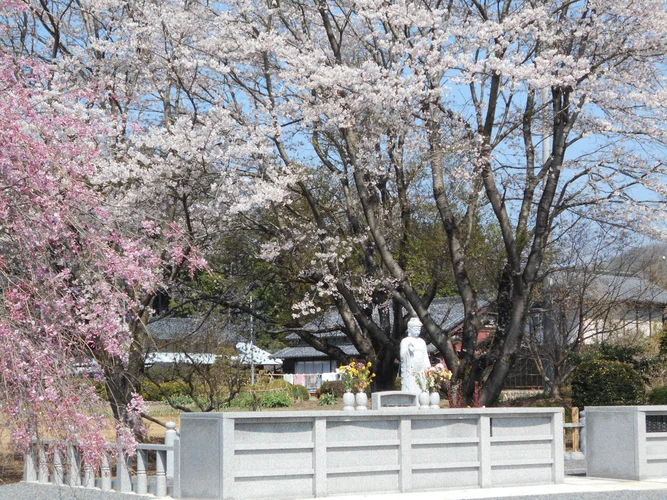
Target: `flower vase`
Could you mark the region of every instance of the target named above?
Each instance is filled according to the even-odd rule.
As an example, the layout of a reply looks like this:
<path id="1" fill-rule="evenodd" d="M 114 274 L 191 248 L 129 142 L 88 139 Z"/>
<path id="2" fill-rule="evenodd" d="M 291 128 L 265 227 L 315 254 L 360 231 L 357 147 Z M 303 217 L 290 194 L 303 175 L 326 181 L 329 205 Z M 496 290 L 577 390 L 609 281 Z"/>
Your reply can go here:
<path id="1" fill-rule="evenodd" d="M 346 391 L 343 395 L 343 406 L 344 404 L 343 410 L 348 411 L 354 411 L 355 409 L 355 395 L 350 391 Z"/>
<path id="2" fill-rule="evenodd" d="M 367 410 L 367 406 L 368 398 L 367 394 L 364 392 L 357 392 L 356 395 L 356 410 L 358 410 L 362 411 Z"/>
<path id="3" fill-rule="evenodd" d="M 424 391 L 419 394 L 418 398 L 419 404 L 419 408 L 420 410 L 424 410 L 429 409 L 430 399 L 429 393 L 425 391 Z"/>
<path id="4" fill-rule="evenodd" d="M 429 396 L 429 408 L 432 409 L 440 409 L 440 396 L 439 392 L 435 391 L 437 392 L 431 392 Z"/>

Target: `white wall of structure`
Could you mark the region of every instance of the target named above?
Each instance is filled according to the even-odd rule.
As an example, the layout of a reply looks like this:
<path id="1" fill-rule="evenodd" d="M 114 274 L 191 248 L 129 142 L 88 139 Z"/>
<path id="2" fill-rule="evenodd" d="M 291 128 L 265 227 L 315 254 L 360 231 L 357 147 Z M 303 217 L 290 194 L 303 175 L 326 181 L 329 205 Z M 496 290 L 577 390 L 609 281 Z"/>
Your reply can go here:
<path id="1" fill-rule="evenodd" d="M 357 412 L 325 411 L 309 412 L 234 413 L 181 414 L 181 498 L 216 499 L 306 498 L 355 493 L 424 491 L 438 489 L 557 483 L 563 481 L 563 438 L 561 409 L 524 408 L 501 408 L 497 409 L 462 409 L 423 411 L 410 409 Z"/>

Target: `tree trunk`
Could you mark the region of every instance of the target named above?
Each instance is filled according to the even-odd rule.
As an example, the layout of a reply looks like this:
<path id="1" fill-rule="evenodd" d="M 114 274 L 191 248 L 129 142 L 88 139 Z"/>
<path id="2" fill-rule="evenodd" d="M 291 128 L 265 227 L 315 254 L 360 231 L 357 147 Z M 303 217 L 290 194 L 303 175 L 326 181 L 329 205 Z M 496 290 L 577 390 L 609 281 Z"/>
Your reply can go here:
<path id="1" fill-rule="evenodd" d="M 139 437 L 137 426 L 133 424 L 130 420 L 127 413 L 127 406 L 131 400 L 133 392 L 138 392 L 139 388 L 139 384 L 136 370 L 131 370 L 119 362 L 104 367 L 106 389 L 109 401 L 114 417 L 117 421 L 125 423 L 131 426 L 135 432 L 135 436 Z"/>
<path id="2" fill-rule="evenodd" d="M 144 370 L 145 355 L 147 351 L 148 337 L 143 323 L 138 320 L 132 326 L 133 341 L 129 349 L 128 360 L 126 364 L 116 357 L 106 357 L 100 361 L 103 367 L 105 378 L 105 384 L 110 405 L 115 419 L 132 429 L 138 441 L 142 441 L 144 437 L 142 430 L 142 424 L 141 419 L 137 419 L 128 413 L 127 407 L 132 399 L 132 393 L 141 393 L 140 378 Z"/>
<path id="3" fill-rule="evenodd" d="M 381 391 L 387 391 L 394 390 L 397 373 L 397 366 L 396 359 L 392 352 L 378 358 L 379 362 L 375 372 L 377 377 L 374 380 L 374 390 Z"/>
<path id="4" fill-rule="evenodd" d="M 495 362 L 491 371 L 482 388 L 480 396 L 480 405 L 489 406 L 497 401 L 502 389 L 507 376 L 516 359 L 525 328 L 528 305 L 528 297 L 531 293 L 525 287 L 521 287 L 520 291 L 516 285 L 513 288 L 511 312 L 509 319 L 509 323 L 505 332 L 505 339 L 501 349 L 494 360 Z"/>
<path id="5" fill-rule="evenodd" d="M 551 397 L 556 400 L 559 401 L 562 399 L 560 375 L 555 374 L 551 386 Z"/>

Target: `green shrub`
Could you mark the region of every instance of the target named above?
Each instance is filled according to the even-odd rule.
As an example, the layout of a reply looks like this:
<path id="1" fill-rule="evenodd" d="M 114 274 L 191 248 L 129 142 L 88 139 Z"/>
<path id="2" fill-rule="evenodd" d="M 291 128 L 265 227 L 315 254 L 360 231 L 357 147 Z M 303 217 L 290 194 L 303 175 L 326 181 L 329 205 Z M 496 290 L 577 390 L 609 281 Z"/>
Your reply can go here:
<path id="1" fill-rule="evenodd" d="M 594 359 L 583 362 L 578 366 L 571 383 L 573 405 L 581 408 L 588 406 L 636 405 L 645 402 L 645 390 L 641 375 L 633 369 L 631 365 L 615 361 L 609 361 Z"/>
<path id="2" fill-rule="evenodd" d="M 171 404 L 182 406 L 188 406 L 195 405 L 195 401 L 191 396 L 183 394 L 175 394 L 170 396 Z M 164 402 L 167 403 L 167 399 L 164 399 Z"/>
<path id="3" fill-rule="evenodd" d="M 289 389 L 294 386 L 290 383 L 281 378 L 277 378 L 270 380 L 268 384 L 266 384 L 266 388 L 269 389 Z"/>
<path id="4" fill-rule="evenodd" d="M 634 344 L 628 345 L 612 343 L 613 342 L 604 342 L 599 345 L 599 355 L 600 359 L 611 361 L 615 361 L 632 364 L 638 356 L 644 354 L 644 350 L 643 346 Z"/>
<path id="5" fill-rule="evenodd" d="M 661 386 L 663 387 L 658 387 L 651 390 L 648 396 L 648 400 L 649 404 L 656 405 L 667 405 L 667 386 Z"/>
<path id="6" fill-rule="evenodd" d="M 143 399 L 146 401 L 162 401 L 163 397 L 156 385 L 152 382 L 144 381 L 141 386 L 142 392 L 141 394 Z"/>
<path id="7" fill-rule="evenodd" d="M 320 388 L 320 395 L 329 394 L 333 394 L 337 398 L 341 398 L 345 392 L 344 385 L 343 381 L 328 381 L 324 382 Z"/>
<path id="8" fill-rule="evenodd" d="M 244 392 L 240 392 L 230 403 L 230 407 L 239 408 L 250 408 L 252 403 L 254 393 Z"/>
<path id="9" fill-rule="evenodd" d="M 158 366 L 152 366 L 147 369 L 146 373 L 150 374 L 150 379 L 159 383 L 166 382 L 174 380 L 174 367 Z M 144 380 L 149 380 L 147 376 Z"/>
<path id="10" fill-rule="evenodd" d="M 162 382 L 159 387 L 153 382 L 147 380 L 142 383 L 142 396 L 145 401 L 162 401 L 166 399 L 166 395 L 172 398 L 185 395 L 185 387 L 180 383 L 175 381 L 167 382 Z"/>
<path id="11" fill-rule="evenodd" d="M 335 405 L 337 400 L 337 398 L 331 393 L 326 393 L 321 395 L 318 401 L 318 406 Z"/>
<path id="12" fill-rule="evenodd" d="M 659 339 L 659 351 L 660 355 L 666 356 L 667 354 L 667 330 L 662 330 L 658 332 L 656 332 Z"/>
<path id="13" fill-rule="evenodd" d="M 104 401 L 108 401 L 108 395 L 105 382 L 94 382 L 95 390 L 96 393 L 100 399 Z"/>
<path id="14" fill-rule="evenodd" d="M 614 361 L 629 364 L 637 372 L 642 376 L 645 383 L 649 383 L 654 377 L 654 372 L 663 365 L 664 359 L 653 355 L 650 351 L 647 342 L 634 342 L 630 344 L 617 341 L 609 341 L 598 344 L 587 345 L 580 353 L 573 353 L 572 360 L 575 365 L 595 360 Z"/>
<path id="15" fill-rule="evenodd" d="M 267 408 L 288 407 L 292 406 L 292 399 L 286 392 L 278 391 L 273 392 L 267 392 L 261 396 L 261 406 Z"/>
<path id="16" fill-rule="evenodd" d="M 288 407 L 292 406 L 292 398 L 286 391 L 260 391 L 244 392 L 240 393 L 231 401 L 230 406 L 234 408 L 251 409 L 255 411 L 261 407 L 269 408 Z"/>
<path id="17" fill-rule="evenodd" d="M 307 401 L 310 399 L 310 395 L 306 387 L 302 385 L 293 385 L 289 387 L 291 398 L 303 401 Z"/>

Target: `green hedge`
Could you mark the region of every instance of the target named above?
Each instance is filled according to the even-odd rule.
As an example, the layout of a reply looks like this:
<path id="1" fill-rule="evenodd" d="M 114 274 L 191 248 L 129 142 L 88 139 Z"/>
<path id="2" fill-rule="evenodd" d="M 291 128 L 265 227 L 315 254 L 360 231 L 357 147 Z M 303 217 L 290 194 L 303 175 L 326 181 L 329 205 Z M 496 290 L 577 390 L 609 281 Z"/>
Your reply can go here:
<path id="1" fill-rule="evenodd" d="M 297 400 L 308 401 L 310 398 L 310 394 L 306 387 L 302 385 L 294 385 L 289 388 L 291 397 Z"/>
<path id="2" fill-rule="evenodd" d="M 159 390 L 161 389 L 171 398 L 176 397 L 185 396 L 185 387 L 180 383 L 175 381 L 159 383 L 161 384 L 159 389 L 156 384 L 150 381 L 144 381 L 142 384 L 142 396 L 145 401 L 162 401 L 166 399 L 165 394 Z"/>
<path id="3" fill-rule="evenodd" d="M 343 381 L 335 380 L 337 381 L 327 381 L 323 382 L 319 390 L 320 396 L 324 394 L 333 394 L 337 398 L 341 398 L 345 392 L 344 385 Z"/>
<path id="4" fill-rule="evenodd" d="M 651 390 L 648 396 L 648 400 L 649 404 L 656 405 L 667 405 L 667 386 L 661 386 L 663 387 L 658 387 Z"/>
<path id="5" fill-rule="evenodd" d="M 599 360 L 590 360 L 582 363 L 578 366 L 571 383 L 573 406 L 581 407 L 590 406 L 636 405 L 645 403 L 646 397 L 642 376 L 628 364 L 615 361 Z"/>
<path id="6" fill-rule="evenodd" d="M 255 386 L 261 389 L 263 388 L 270 389 L 291 389 L 293 385 L 281 378 L 276 378 L 271 380 L 266 384 L 258 384 Z"/>

